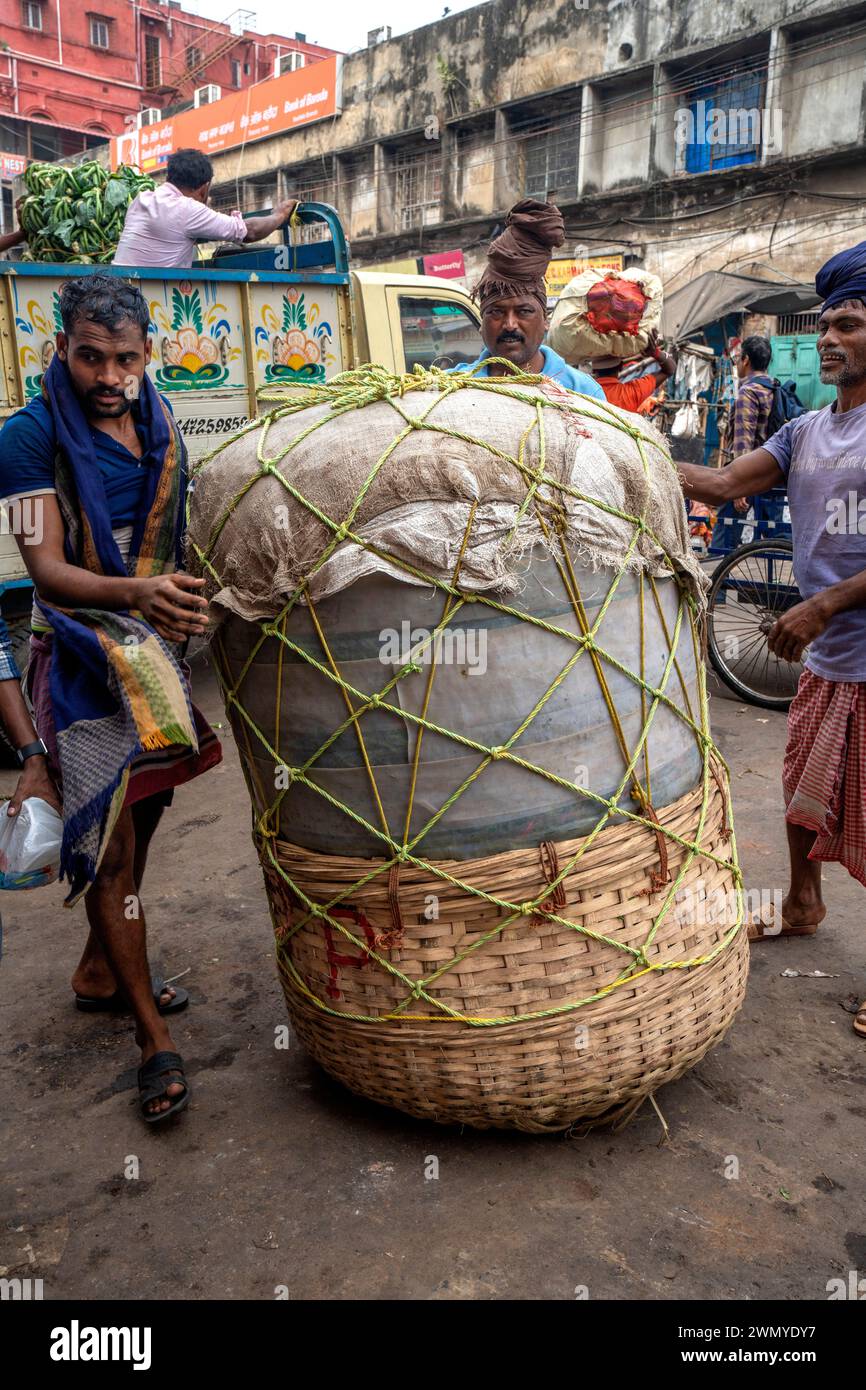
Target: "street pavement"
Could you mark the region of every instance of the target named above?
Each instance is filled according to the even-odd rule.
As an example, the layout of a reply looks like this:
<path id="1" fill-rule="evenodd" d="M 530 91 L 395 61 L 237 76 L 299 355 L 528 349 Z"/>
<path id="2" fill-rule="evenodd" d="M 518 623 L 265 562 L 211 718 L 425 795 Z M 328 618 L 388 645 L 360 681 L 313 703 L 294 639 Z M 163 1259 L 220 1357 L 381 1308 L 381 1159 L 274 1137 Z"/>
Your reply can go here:
<path id="1" fill-rule="evenodd" d="M 75 1012 L 68 983 L 85 931 L 83 909 L 64 910 L 61 886 L 0 898 L 4 927 L 0 981 L 3 1138 L 0 1147 L 0 1274 L 42 1277 L 45 1298 L 426 1299 L 780 1299 L 827 1298 L 827 1281 L 866 1269 L 866 1206 L 862 1170 L 866 1090 L 866 1043 L 852 1033 L 848 996 L 866 997 L 865 893 L 835 864 L 825 868 L 828 919 L 814 938 L 754 947 L 747 1000 L 726 1040 L 698 1066 L 656 1096 L 671 1132 L 668 1142 L 648 1103 L 622 1133 L 596 1131 L 583 1139 L 458 1130 L 421 1123 L 352 1096 L 317 1069 L 295 1041 L 278 1051 L 274 1038 L 287 1017 L 273 962 L 271 925 L 251 838 L 248 798 L 212 671 L 201 656 L 195 670 L 196 700 L 221 728 L 226 760 L 218 770 L 179 791 L 154 843 L 144 893 L 153 958 L 190 990 L 192 1005 L 172 1027 L 195 1090 L 191 1106 L 172 1126 L 149 1131 L 138 1119 L 131 1021 Z M 784 889 L 786 857 L 779 791 L 785 716 L 741 704 L 711 679 L 713 732 L 732 769 L 737 834 L 747 888 Z"/>

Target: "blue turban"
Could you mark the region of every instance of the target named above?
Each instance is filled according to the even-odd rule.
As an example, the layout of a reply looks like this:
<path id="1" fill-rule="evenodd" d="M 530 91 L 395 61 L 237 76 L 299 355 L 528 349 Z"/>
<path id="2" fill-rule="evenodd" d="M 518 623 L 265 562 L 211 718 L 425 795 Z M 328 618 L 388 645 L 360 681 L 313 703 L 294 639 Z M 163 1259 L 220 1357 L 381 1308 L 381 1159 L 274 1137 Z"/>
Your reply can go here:
<path id="1" fill-rule="evenodd" d="M 816 292 L 822 297 L 824 310 L 850 299 L 859 299 L 866 302 L 866 240 L 832 257 L 818 271 L 815 281 Z"/>

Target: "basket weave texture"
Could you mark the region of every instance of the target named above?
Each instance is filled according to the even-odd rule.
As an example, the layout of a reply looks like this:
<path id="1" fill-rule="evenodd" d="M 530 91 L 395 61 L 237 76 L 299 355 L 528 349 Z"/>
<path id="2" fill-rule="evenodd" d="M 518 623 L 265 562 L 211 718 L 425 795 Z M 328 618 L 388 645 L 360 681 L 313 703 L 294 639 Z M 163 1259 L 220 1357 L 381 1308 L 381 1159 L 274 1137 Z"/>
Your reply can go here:
<path id="1" fill-rule="evenodd" d="M 539 378 L 474 380 L 421 372 L 399 379 L 372 368 L 309 390 L 309 402 L 329 401 L 335 415 L 386 398 L 409 431 L 435 429 L 435 407 L 416 419 L 402 402 L 411 390 L 482 390 L 527 401 L 529 422 L 511 463 L 527 485 L 512 531 L 528 511 L 541 528 L 577 622 L 573 634 L 484 594 L 471 598 L 547 630 L 559 659 L 551 660 L 551 686 L 503 745 L 486 748 L 462 730 L 441 727 L 401 706 L 393 688 L 404 679 L 425 682 L 428 700 L 437 667 L 411 660 L 378 690 L 357 690 L 340 671 L 306 582 L 301 581 L 280 612 L 260 622 L 241 670 L 233 669 L 217 634 L 212 650 L 254 805 L 254 835 L 267 884 L 281 977 L 294 1028 L 315 1059 L 353 1091 L 427 1119 L 543 1132 L 601 1120 L 623 1120 L 661 1084 L 680 1075 L 722 1037 L 744 997 L 748 959 L 726 769 L 711 739 L 700 647 L 701 600 L 670 561 L 680 595 L 676 623 L 666 629 L 652 573 L 640 576 L 640 669 L 628 671 L 605 650 L 603 621 L 610 601 L 648 528 L 647 519 L 598 503 L 633 528 L 632 542 L 591 625 L 587 619 L 572 558 L 569 503 L 575 490 L 545 468 L 543 414 L 555 409 L 612 424 L 631 438 L 652 488 L 643 424 L 635 417 L 567 392 L 539 399 Z M 436 861 L 424 856 L 424 834 L 486 769 L 503 757 L 597 805 L 598 820 L 590 835 L 473 860 Z M 610 798 L 522 757 L 520 739 L 579 659 L 601 688 L 623 757 L 620 785 Z M 274 637 L 342 691 L 347 719 L 301 767 L 284 767 L 280 752 L 244 710 L 244 682 L 256 678 L 256 653 Z M 404 828 L 387 823 L 364 740 L 364 716 L 374 709 L 399 720 L 414 733 L 416 771 L 426 729 L 476 752 L 478 765 L 419 831 L 411 831 L 413 775 Z M 316 781 L 316 764 L 346 732 L 355 735 L 381 823 L 339 807 L 383 844 L 380 859 L 355 859 L 319 854 L 287 841 L 280 807 L 294 782 L 340 806 Z M 214 589 L 222 582 L 211 558 L 226 519 L 260 479 L 276 479 L 332 533 L 318 566 L 340 545 L 368 545 L 355 522 L 363 495 L 393 451 L 371 461 L 370 478 L 346 516 L 327 517 L 292 486 L 292 448 L 328 420 L 321 416 L 275 457 L 267 457 L 267 420 L 253 461 L 247 455 L 218 527 L 190 529 L 191 552 Z M 700 753 L 701 777 L 694 789 L 668 807 L 654 807 L 646 739 L 659 706 L 673 710 L 691 731 Z M 634 747 L 627 742 L 604 672 L 614 665 L 640 687 L 644 726 Z M 649 681 L 644 665 L 643 614 L 654 603 L 669 646 L 662 679 Z M 439 632 L 470 599 L 460 586 L 460 562 L 473 541 L 474 504 L 452 580 L 430 577 L 444 599 Z M 292 641 L 283 619 L 301 601 L 307 602 L 321 648 L 314 652 Z M 255 740 L 285 777 L 263 787 L 251 755 Z M 697 660 L 699 708 L 694 709 L 678 658 L 687 650 Z M 269 421 L 304 412 L 304 395 L 283 401 Z M 275 728 L 279 728 L 282 670 L 277 667 Z M 208 486 L 205 463 L 194 493 Z M 396 571 L 408 566 L 388 553 Z"/>
<path id="2" fill-rule="evenodd" d="M 503 931 L 500 925 L 510 913 L 476 895 L 485 891 L 516 904 L 544 897 L 550 866 L 549 858 L 525 849 L 470 862 L 436 864 L 476 890 L 468 893 L 418 869 L 400 876 L 403 940 L 385 954 L 391 970 L 381 968 L 367 944 L 388 935 L 391 920 L 387 885 L 379 877 L 351 894 L 352 910 L 335 918 L 359 944 L 304 912 L 285 880 L 290 878 L 312 901 L 328 898 L 369 871 L 370 862 L 324 856 L 277 841 L 273 848 L 280 870 L 265 868 L 281 978 L 294 1029 L 315 1060 L 353 1091 L 425 1119 L 541 1132 L 569 1127 L 581 1120 L 621 1118 L 661 1085 L 681 1075 L 722 1038 L 744 998 L 749 948 L 745 931 L 729 942 L 736 879 L 724 861 L 730 850 L 725 795 L 714 779 L 702 833 L 698 830 L 703 797 L 699 788 L 661 813 L 662 825 L 693 844 L 700 838 L 707 853 L 693 855 L 675 843 L 668 864 L 673 877 L 691 856 L 671 911 L 661 912 L 670 887 L 652 890 L 658 858 L 655 836 L 637 824 L 604 829 L 564 879 L 555 918 L 543 910 L 519 916 Z M 587 837 L 554 845 L 556 860 L 565 865 L 585 847 Z M 427 920 L 431 895 L 437 899 L 438 920 Z"/>

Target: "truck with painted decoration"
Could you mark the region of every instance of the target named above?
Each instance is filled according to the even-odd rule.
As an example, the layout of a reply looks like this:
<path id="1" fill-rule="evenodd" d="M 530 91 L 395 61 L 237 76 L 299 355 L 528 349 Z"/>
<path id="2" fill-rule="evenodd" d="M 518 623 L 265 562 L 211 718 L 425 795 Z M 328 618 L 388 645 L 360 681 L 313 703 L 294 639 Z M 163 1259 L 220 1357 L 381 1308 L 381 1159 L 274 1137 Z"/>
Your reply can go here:
<path id="1" fill-rule="evenodd" d="M 140 268 L 0 261 L 0 423 L 38 394 L 60 330 L 59 297 L 64 280 L 83 274 L 108 274 L 136 280 L 149 303 L 153 349 L 149 372 L 156 388 L 167 397 L 185 438 L 192 465 L 257 413 L 257 392 L 277 384 L 322 381 L 368 360 L 397 371 L 411 370 L 415 364 L 449 366 L 476 359 L 482 347 L 477 310 L 462 286 L 439 278 L 351 270 L 346 240 L 337 212 L 327 204 L 307 203 L 299 207 L 299 220 L 315 239 L 295 244 L 287 228 L 282 243 L 220 251 L 207 263 L 192 269 Z M 26 664 L 31 586 L 8 520 L 0 528 L 0 609 L 10 626 L 20 665 Z"/>

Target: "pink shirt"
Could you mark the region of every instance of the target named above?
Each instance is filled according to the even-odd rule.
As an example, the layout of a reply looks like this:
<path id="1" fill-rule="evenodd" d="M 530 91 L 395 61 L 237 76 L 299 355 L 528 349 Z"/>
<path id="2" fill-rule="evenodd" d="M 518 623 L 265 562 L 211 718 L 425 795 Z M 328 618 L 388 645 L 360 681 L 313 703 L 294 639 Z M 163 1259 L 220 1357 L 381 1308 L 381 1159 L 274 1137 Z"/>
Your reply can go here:
<path id="1" fill-rule="evenodd" d="M 230 215 L 218 212 L 180 192 L 174 185 L 166 182 L 154 190 L 144 191 L 136 197 L 127 210 L 124 227 L 113 261 L 113 265 L 144 267 L 192 267 L 196 244 L 198 240 L 243 242 L 247 233 L 246 223 L 238 211 Z"/>

